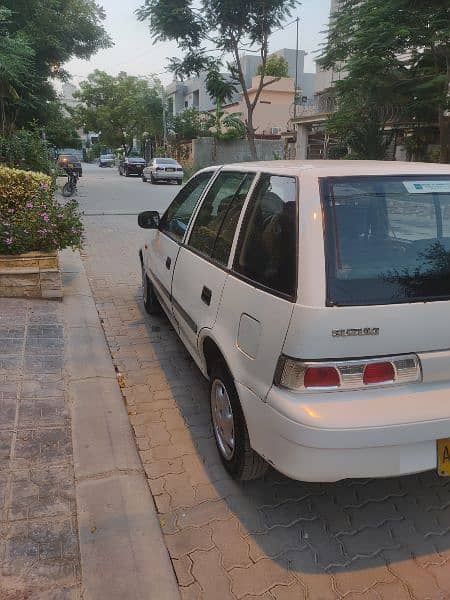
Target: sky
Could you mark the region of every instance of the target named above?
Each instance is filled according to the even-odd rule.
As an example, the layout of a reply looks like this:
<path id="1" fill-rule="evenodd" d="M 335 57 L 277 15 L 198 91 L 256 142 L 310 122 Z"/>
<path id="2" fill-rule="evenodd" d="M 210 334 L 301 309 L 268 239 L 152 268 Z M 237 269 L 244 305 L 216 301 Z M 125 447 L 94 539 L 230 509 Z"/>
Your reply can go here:
<path id="1" fill-rule="evenodd" d="M 147 24 L 138 22 L 134 14 L 135 9 L 142 4 L 142 0 L 98 0 L 105 10 L 107 16 L 104 25 L 114 43 L 113 47 L 99 52 L 89 60 L 73 60 L 64 65 L 73 78 L 73 83 L 77 84 L 96 68 L 113 75 L 123 70 L 132 75 L 146 76 L 156 74 L 165 83 L 169 83 L 173 76 L 165 71 L 169 57 L 181 55 L 175 43 L 168 42 L 153 44 Z M 323 32 L 327 24 L 329 12 L 330 0 L 302 0 L 302 4 L 293 15 L 294 19 L 297 15 L 301 18 L 299 32 L 299 47 L 309 53 L 305 59 L 305 72 L 314 72 L 314 53 L 319 47 L 324 38 Z M 296 26 L 293 24 L 273 34 L 270 40 L 270 50 L 274 51 L 283 48 L 295 48 L 296 40 Z"/>

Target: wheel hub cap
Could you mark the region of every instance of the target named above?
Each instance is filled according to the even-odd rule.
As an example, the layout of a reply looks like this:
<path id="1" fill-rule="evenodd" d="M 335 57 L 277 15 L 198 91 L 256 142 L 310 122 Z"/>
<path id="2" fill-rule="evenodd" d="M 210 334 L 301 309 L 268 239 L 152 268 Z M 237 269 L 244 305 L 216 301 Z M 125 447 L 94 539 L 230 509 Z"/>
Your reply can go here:
<path id="1" fill-rule="evenodd" d="M 215 380 L 212 386 L 211 393 L 211 401 L 213 428 L 214 432 L 220 451 L 227 460 L 230 460 L 233 456 L 235 448 L 234 419 L 231 405 L 228 393 L 223 383 L 219 380 Z"/>

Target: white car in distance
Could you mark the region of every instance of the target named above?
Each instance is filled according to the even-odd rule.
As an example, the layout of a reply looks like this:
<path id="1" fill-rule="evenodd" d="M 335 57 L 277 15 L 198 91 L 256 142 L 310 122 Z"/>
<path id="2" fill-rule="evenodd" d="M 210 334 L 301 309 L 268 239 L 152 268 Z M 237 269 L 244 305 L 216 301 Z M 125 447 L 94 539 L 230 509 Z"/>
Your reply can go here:
<path id="1" fill-rule="evenodd" d="M 440 476 L 450 476 L 450 165 L 360 161 L 276 161 L 205 168 L 187 182 L 162 217 L 152 210 L 139 214 L 139 226 L 148 229 L 148 237 L 140 252 L 145 310 L 153 314 L 162 308 L 204 375 L 210 380 L 211 419 L 218 452 L 227 471 L 238 480 L 259 477 L 270 464 L 291 478 L 308 481 L 335 481 L 347 478 L 390 477 L 435 469 Z"/>
<path id="2" fill-rule="evenodd" d="M 184 174 L 183 168 L 175 159 L 169 158 L 162 158 L 157 157 L 152 159 L 150 163 L 143 169 L 142 176 L 142 180 L 145 184 L 148 180 L 153 184 L 161 181 L 170 182 L 174 182 L 181 186 Z"/>

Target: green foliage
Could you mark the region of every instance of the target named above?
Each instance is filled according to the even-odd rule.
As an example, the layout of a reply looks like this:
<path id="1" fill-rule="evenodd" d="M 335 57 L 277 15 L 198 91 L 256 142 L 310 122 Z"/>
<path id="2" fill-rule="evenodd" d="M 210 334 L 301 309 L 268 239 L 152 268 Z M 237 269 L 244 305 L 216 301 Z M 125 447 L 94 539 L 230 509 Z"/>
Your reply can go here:
<path id="1" fill-rule="evenodd" d="M 77 96 L 82 103 L 74 112 L 75 121 L 79 126 L 92 131 L 101 131 L 100 142 L 104 145 L 112 148 L 123 147 L 127 152 L 132 148 L 134 136 L 140 138 L 145 131 L 152 139 L 161 140 L 163 133 L 163 108 L 162 101 L 163 89 L 159 80 L 155 78 L 148 80 L 128 75 L 122 71 L 118 76 L 112 76 L 100 70 L 96 70 L 84 81 L 80 85 L 80 90 Z"/>
<path id="2" fill-rule="evenodd" d="M 21 169 L 40 172 L 48 174 L 53 174 L 55 170 L 55 164 L 52 158 L 52 152 L 47 142 L 43 140 L 38 131 L 19 130 L 5 137 L 0 137 L 0 152 L 1 160 L 7 165 L 11 167 L 18 167 Z"/>
<path id="3" fill-rule="evenodd" d="M 199 137 L 206 137 L 210 135 L 209 129 L 210 115 L 199 112 L 195 107 L 186 109 L 174 117 L 173 120 L 172 126 L 176 139 L 181 140 L 190 140 Z"/>
<path id="4" fill-rule="evenodd" d="M 83 228 L 77 202 L 73 199 L 62 205 L 56 201 L 49 177 L 39 174 L 22 171 L 0 166 L 0 254 L 19 254 L 32 251 L 49 251 L 60 250 L 67 247 L 80 247 L 82 238 Z"/>
<path id="5" fill-rule="evenodd" d="M 11 35 L 0 32 L 0 103 L 1 123 L 2 133 L 5 134 L 9 128 L 9 123 L 7 115 L 18 105 L 20 98 L 18 91 L 21 82 L 27 75 L 34 53 L 31 47 L 24 36 L 20 32 Z M 11 11 L 1 6 L 0 7 L 0 27 L 3 31 L 7 28 L 11 21 Z"/>
<path id="6" fill-rule="evenodd" d="M 82 141 L 75 127 L 73 118 L 64 114 L 63 109 L 59 102 L 54 102 L 48 104 L 48 121 L 44 129 L 46 138 L 50 144 L 56 148 L 72 148 L 81 149 L 82 145 Z"/>
<path id="7" fill-rule="evenodd" d="M 207 72 L 206 81 L 206 89 L 211 99 L 215 101 L 217 105 L 222 105 L 228 101 L 230 101 L 235 93 L 237 93 L 237 87 L 231 78 L 221 73 L 216 68 L 212 68 Z"/>
<path id="8" fill-rule="evenodd" d="M 13 92 L 4 104 L 5 128 L 27 126 L 34 121 L 45 125 L 48 120 L 47 102 L 56 100 L 56 92 L 50 80 L 57 78 L 64 79 L 68 76 L 62 65 L 74 57 L 87 59 L 98 50 L 110 46 L 111 42 L 102 25 L 105 14 L 102 8 L 93 0 L 0 0 L 0 62 L 3 71 L 0 75 L 3 95 L 9 86 Z"/>
<path id="9" fill-rule="evenodd" d="M 242 68 L 240 56 L 242 47 L 251 46 L 259 50 L 264 72 L 268 54 L 268 43 L 270 34 L 284 22 L 298 4 L 298 0 L 201 0 L 197 3 L 193 0 L 144 0 L 143 5 L 137 11 L 138 19 L 149 21 L 151 34 L 155 40 L 163 41 L 170 40 L 176 41 L 185 54 L 182 60 L 172 59 L 169 67 L 178 77 L 189 76 L 203 71 L 212 72 L 215 78 L 221 66 L 220 60 L 212 59 L 210 53 L 205 51 L 205 45 L 213 43 L 215 47 L 222 55 L 230 53 L 234 61 L 226 65 L 233 84 L 240 84 L 248 112 L 245 119 L 251 153 L 256 159 L 256 149 L 254 138 L 253 114 L 262 90 L 264 78 L 260 77 L 260 84 L 254 98 L 250 100 Z M 213 82 L 216 90 L 224 83 L 224 79 Z"/>
<path id="10" fill-rule="evenodd" d="M 369 0 L 344 0 L 341 9 L 332 20 L 328 41 L 320 61 L 321 67 L 342 73 L 342 77 L 334 85 L 334 93 L 337 99 L 338 115 L 334 115 L 331 121 L 331 131 L 340 131 L 342 142 L 354 144 L 363 123 L 369 117 L 372 122 L 369 127 L 372 134 L 383 124 L 383 118 L 372 118 L 377 110 L 385 114 L 395 114 L 396 120 L 411 123 L 413 127 L 439 122 L 441 130 L 442 160 L 449 161 L 449 119 L 445 117 L 445 110 L 450 107 L 450 96 L 448 92 L 450 80 L 450 6 L 446 0 Z M 369 145 L 381 148 L 379 141 L 368 140 Z M 360 148 L 366 157 L 374 148 Z"/>
<path id="11" fill-rule="evenodd" d="M 283 77 L 289 77 L 289 66 L 287 60 L 281 56 L 273 55 L 268 57 L 265 69 L 261 63 L 257 69 L 257 74 L 262 76 Z"/>

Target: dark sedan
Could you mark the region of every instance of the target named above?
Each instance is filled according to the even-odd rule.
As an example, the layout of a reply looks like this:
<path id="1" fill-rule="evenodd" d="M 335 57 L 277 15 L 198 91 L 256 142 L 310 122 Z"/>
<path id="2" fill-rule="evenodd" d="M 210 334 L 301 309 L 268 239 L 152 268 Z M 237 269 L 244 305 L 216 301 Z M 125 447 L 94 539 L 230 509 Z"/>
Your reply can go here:
<path id="1" fill-rule="evenodd" d="M 136 175 L 141 176 L 143 170 L 147 163 L 144 158 L 135 156 L 129 156 L 121 159 L 119 166 L 119 174 L 128 177 L 131 175 Z"/>

